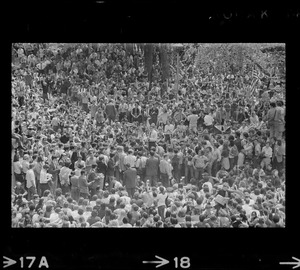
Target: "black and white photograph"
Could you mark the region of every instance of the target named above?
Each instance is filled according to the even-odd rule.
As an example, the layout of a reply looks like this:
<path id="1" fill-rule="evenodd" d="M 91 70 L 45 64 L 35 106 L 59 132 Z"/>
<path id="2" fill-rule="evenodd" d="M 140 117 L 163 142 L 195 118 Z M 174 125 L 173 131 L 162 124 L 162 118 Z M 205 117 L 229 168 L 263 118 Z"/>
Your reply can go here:
<path id="1" fill-rule="evenodd" d="M 11 126 L 12 132 L 11 165 L 11 228 L 274 228 L 285 228 L 285 216 L 286 174 L 285 167 L 286 51 L 285 43 L 11 43 Z"/>

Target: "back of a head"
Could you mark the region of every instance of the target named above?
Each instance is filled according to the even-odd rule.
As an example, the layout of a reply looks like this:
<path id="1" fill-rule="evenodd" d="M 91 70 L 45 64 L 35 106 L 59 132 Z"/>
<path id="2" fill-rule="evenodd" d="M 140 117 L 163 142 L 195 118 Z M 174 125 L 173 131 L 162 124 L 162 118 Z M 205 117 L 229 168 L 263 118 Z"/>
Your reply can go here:
<path id="1" fill-rule="evenodd" d="M 122 221 L 124 224 L 128 224 L 128 222 L 129 222 L 127 217 L 124 217 Z"/>
<path id="2" fill-rule="evenodd" d="M 201 214 L 199 217 L 199 221 L 202 222 L 205 220 L 205 215 Z"/>

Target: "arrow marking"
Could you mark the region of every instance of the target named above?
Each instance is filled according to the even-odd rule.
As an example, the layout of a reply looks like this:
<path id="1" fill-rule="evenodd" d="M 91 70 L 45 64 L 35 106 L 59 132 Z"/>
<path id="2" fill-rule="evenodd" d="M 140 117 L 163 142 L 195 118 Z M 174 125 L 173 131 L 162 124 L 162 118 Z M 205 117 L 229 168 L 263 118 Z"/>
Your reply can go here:
<path id="1" fill-rule="evenodd" d="M 300 267 L 300 259 L 296 258 L 297 257 L 292 257 L 293 259 L 297 261 L 298 262 L 280 262 L 281 265 L 296 265 L 292 268 L 295 269 L 297 268 Z"/>
<path id="2" fill-rule="evenodd" d="M 7 261 L 3 261 L 4 266 L 2 267 L 5 268 L 17 263 L 16 261 L 7 257 L 3 256 L 3 260 L 4 259 Z"/>
<path id="3" fill-rule="evenodd" d="M 160 260 L 161 261 L 143 261 L 144 265 L 146 263 L 157 263 L 159 264 L 155 267 L 157 268 L 169 263 L 169 261 L 156 255 L 155 256 L 156 258 Z"/>

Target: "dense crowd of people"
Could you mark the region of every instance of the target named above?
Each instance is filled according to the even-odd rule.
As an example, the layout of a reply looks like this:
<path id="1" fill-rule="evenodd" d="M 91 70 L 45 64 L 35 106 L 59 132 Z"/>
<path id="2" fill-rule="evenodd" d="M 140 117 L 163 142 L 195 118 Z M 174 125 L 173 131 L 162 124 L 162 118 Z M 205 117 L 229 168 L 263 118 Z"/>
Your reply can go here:
<path id="1" fill-rule="evenodd" d="M 197 52 L 197 44 L 186 45 L 180 60 L 181 64 L 179 90 L 175 90 L 175 68 L 170 68 L 170 78 L 167 86 L 160 81 L 161 68 L 158 61 L 154 61 L 153 79 L 150 90 L 148 77 L 144 69 L 143 49 L 136 46 L 130 55 L 122 44 L 75 44 L 68 46 L 52 47 L 47 44 L 13 44 L 12 52 L 12 227 L 181 227 L 185 228 L 206 227 L 285 227 L 285 119 L 284 92 L 273 91 L 271 97 L 263 82 L 251 95 L 245 90 L 252 83 L 253 75 L 252 69 L 234 74 L 221 74 L 195 68 L 194 63 Z"/>

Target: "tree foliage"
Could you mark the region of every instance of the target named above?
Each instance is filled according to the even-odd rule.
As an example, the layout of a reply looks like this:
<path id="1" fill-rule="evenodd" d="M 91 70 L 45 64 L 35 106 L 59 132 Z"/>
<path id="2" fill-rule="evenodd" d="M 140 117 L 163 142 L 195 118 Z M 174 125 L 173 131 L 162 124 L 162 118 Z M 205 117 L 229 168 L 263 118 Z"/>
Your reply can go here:
<path id="1" fill-rule="evenodd" d="M 247 72 L 251 69 L 259 69 L 265 76 L 270 77 L 276 75 L 282 79 L 285 75 L 285 54 L 284 45 L 280 44 L 232 44 L 199 44 L 195 61 L 196 67 L 202 70 L 213 71 L 217 73 L 230 74 L 242 74 Z M 270 48 L 276 48 L 274 47 L 281 48 L 281 50 L 270 50 Z"/>

